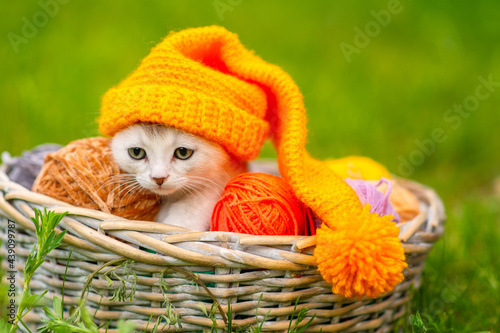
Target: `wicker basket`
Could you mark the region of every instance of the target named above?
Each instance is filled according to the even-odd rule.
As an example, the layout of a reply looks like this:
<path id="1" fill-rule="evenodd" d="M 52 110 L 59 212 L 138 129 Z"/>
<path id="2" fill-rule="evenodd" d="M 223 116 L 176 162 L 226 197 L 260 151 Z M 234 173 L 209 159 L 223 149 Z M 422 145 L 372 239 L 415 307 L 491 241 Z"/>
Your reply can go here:
<path id="1" fill-rule="evenodd" d="M 86 304 L 99 323 L 110 322 L 109 328 L 121 317 L 136 322 L 138 331 L 145 329 L 151 315 L 156 317 L 166 313 L 162 306 L 166 295 L 183 323 L 181 331 L 200 331 L 209 329 L 213 323 L 201 309 L 200 304 L 209 310 L 215 297 L 226 314 L 230 303 L 234 323 L 242 327 L 263 321 L 263 332 L 286 332 L 297 300 L 297 310 L 304 307 L 308 309 L 306 322 L 312 315 L 316 315 L 306 332 L 387 332 L 392 330 L 397 320 L 406 314 L 413 290 L 420 286 L 425 260 L 435 241 L 443 235 L 444 211 L 440 200 L 433 190 L 411 181 L 401 180 L 402 184 L 417 196 L 421 204 L 421 212 L 414 220 L 401 224 L 400 238 L 403 242 L 409 268 L 404 271 L 405 279 L 390 293 L 376 299 L 351 300 L 332 293 L 331 288 L 317 271 L 312 255 L 315 244 L 315 236 L 254 236 L 222 232 L 190 232 L 181 228 L 153 222 L 131 221 L 98 211 L 76 207 L 30 191 L 8 179 L 4 172 L 0 171 L 0 229 L 2 244 L 6 243 L 8 219 L 16 223 L 16 283 L 22 284 L 23 265 L 35 241 L 33 224 L 29 218 L 34 216 L 33 207 L 46 207 L 57 212 L 70 212 L 58 226 L 67 231 L 63 245 L 49 254 L 48 260 L 40 267 L 30 285 L 34 293 L 49 289 L 47 296 L 60 295 L 70 249 L 73 249 L 67 270 L 64 297 L 67 310 L 77 304 L 88 276 L 102 265 L 123 257 L 133 259 L 132 267 L 137 276 L 136 285 L 126 284 L 136 291 L 132 300 L 121 301 L 111 300 L 113 292 L 120 284 L 117 280 L 110 288 L 102 274 L 116 266 L 109 265 L 93 277 Z M 25 319 L 34 324 L 40 322 L 41 311 L 34 310 Z M 218 311 L 215 317 L 219 326 L 225 325 Z M 5 258 L 6 248 L 3 244 L 0 252 Z M 177 331 L 178 327 L 170 327 L 164 331 Z M 170 267 L 183 267 L 179 269 L 164 270 Z M 160 283 L 168 288 L 160 289 Z"/>

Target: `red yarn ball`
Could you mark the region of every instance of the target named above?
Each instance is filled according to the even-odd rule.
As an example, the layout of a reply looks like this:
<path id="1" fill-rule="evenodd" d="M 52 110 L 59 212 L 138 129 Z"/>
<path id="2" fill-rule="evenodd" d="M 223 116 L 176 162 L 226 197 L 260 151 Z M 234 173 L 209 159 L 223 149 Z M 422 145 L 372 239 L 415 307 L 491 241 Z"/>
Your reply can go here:
<path id="1" fill-rule="evenodd" d="M 297 235 L 314 234 L 311 213 L 295 196 L 289 184 L 281 178 L 273 175 L 262 173 L 244 173 L 234 178 L 227 183 L 221 197 L 214 207 L 211 223 L 211 231 L 225 231 L 257 235 Z"/>

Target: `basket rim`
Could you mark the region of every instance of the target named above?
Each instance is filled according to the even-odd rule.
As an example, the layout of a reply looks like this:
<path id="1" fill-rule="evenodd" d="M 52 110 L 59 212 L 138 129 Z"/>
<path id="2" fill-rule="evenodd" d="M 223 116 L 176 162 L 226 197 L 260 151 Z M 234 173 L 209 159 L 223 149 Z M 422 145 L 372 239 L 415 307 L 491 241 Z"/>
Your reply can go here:
<path id="1" fill-rule="evenodd" d="M 24 228 L 34 231 L 34 226 L 28 217 L 34 217 L 33 207 L 42 206 L 58 212 L 69 212 L 60 225 L 68 231 L 63 240 L 63 244 L 71 245 L 90 252 L 105 252 L 123 256 L 143 263 L 155 265 L 206 265 L 210 266 L 242 268 L 246 267 L 296 271 L 310 269 L 318 265 L 310 254 L 316 243 L 316 236 L 286 236 L 254 235 L 215 231 L 199 232 L 158 222 L 129 220 L 115 215 L 92 209 L 78 207 L 32 191 L 9 179 L 0 166 L 0 211 L 9 218 L 18 221 Z M 437 241 L 444 232 L 444 223 L 445 217 L 443 203 L 434 190 L 417 182 L 407 179 L 393 178 L 416 195 L 420 203 L 420 212 L 413 220 L 396 224 L 400 229 L 399 238 L 406 254 L 428 252 L 432 246 L 424 243 Z M 157 252 L 155 254 L 146 252 L 140 246 Z M 289 251 L 272 247 L 290 247 Z M 244 249 L 252 248 L 253 253 L 247 253 Z M 58 226 L 56 233 L 62 231 Z M 133 243 L 134 247 L 125 243 Z"/>

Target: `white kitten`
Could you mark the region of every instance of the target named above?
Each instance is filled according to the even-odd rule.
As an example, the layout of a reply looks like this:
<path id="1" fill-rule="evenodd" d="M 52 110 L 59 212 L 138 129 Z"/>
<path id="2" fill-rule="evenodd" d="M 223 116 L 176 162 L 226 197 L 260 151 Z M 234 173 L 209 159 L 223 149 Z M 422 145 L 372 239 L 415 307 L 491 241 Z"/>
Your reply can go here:
<path id="1" fill-rule="evenodd" d="M 245 166 L 231 158 L 221 146 L 191 134 L 167 126 L 148 124 L 137 124 L 119 132 L 112 138 L 111 147 L 114 158 L 122 170 L 132 175 L 136 184 L 157 194 L 162 196 L 162 205 L 156 220 L 168 224 L 180 226 L 199 231 L 209 230 L 211 216 L 215 203 L 219 199 L 225 185 L 229 180 L 245 170 Z"/>

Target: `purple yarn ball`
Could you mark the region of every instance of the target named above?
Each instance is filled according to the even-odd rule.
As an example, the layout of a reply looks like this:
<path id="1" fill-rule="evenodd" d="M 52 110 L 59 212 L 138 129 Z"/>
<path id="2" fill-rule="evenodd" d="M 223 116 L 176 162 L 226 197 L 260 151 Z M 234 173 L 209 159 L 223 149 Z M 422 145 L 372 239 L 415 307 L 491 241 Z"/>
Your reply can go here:
<path id="1" fill-rule="evenodd" d="M 367 203 L 371 206 L 370 213 L 376 213 L 380 216 L 391 215 L 395 218 L 391 219 L 395 222 L 399 222 L 400 218 L 394 209 L 389 199 L 389 196 L 392 191 L 392 182 L 382 177 L 378 183 L 374 185 L 364 180 L 347 178 L 345 180 L 357 194 L 363 206 Z M 376 189 L 377 187 L 384 183 L 388 184 L 388 188 L 385 194 Z"/>
<path id="2" fill-rule="evenodd" d="M 13 157 L 7 152 L 3 152 L 1 156 L 2 162 L 7 168 L 7 174 L 9 179 L 20 184 L 28 189 L 31 189 L 33 184 L 43 165 L 45 156 L 50 153 L 59 150 L 63 146 L 56 144 L 42 144 L 29 151 L 24 151 L 20 157 Z"/>

